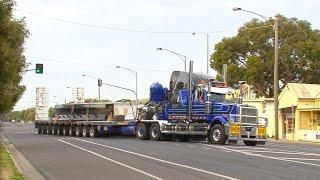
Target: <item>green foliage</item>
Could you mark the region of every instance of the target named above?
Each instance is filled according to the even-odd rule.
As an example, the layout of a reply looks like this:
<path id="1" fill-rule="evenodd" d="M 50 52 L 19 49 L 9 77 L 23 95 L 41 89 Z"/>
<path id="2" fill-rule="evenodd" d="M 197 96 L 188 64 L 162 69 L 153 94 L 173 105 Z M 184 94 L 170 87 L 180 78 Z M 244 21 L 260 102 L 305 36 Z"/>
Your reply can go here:
<path id="1" fill-rule="evenodd" d="M 227 80 L 229 85 L 234 85 L 241 80 L 245 80 L 252 85 L 259 96 L 273 97 L 273 80 L 274 58 L 274 30 L 272 26 L 257 28 L 258 27 L 270 25 L 266 22 L 262 22 L 256 19 L 253 19 L 242 26 L 235 37 L 225 38 L 215 46 L 215 51 L 211 57 L 211 67 L 215 69 L 218 73 L 217 78 L 221 77 L 223 64 L 228 64 L 228 76 Z M 296 18 L 289 18 L 279 15 L 279 77 L 281 89 L 288 83 L 293 81 L 303 83 L 320 83 L 320 35 L 319 30 L 313 30 L 309 22 L 300 20 Z M 273 23 L 272 18 L 268 22 Z"/>
<path id="2" fill-rule="evenodd" d="M 7 113 L 5 119 L 9 120 L 12 121 L 10 120 L 15 120 L 19 122 L 23 120 L 23 121 L 27 122 L 30 121 L 34 121 L 35 119 L 35 109 L 33 108 L 29 108 L 24 110 L 18 111 L 13 111 L 9 113 Z"/>
<path id="3" fill-rule="evenodd" d="M 27 29 L 25 24 L 24 19 L 15 19 L 12 15 L 12 9 L 15 4 L 13 0 L 1 0 L 0 3 L 0 113 L 4 113 L 12 109 L 12 108 L 19 99 L 25 90 L 25 87 L 20 85 L 21 79 L 22 79 L 21 74 L 25 66 L 25 58 L 23 54 L 24 50 L 23 46 L 26 38 L 27 38 L 29 33 Z"/>
<path id="4" fill-rule="evenodd" d="M 48 111 L 48 115 L 49 117 L 53 117 L 54 113 L 54 108 L 52 107 L 50 107 Z"/>

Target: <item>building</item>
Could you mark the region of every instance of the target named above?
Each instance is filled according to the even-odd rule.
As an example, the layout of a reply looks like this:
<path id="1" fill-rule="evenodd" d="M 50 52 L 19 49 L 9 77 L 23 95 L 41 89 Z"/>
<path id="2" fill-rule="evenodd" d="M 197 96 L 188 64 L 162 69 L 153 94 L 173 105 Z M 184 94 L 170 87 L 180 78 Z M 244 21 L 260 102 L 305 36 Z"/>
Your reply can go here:
<path id="1" fill-rule="evenodd" d="M 284 139 L 299 141 L 309 141 L 320 142 L 320 84 L 306 84 L 292 83 L 288 83 L 281 93 L 279 97 L 279 138 Z"/>

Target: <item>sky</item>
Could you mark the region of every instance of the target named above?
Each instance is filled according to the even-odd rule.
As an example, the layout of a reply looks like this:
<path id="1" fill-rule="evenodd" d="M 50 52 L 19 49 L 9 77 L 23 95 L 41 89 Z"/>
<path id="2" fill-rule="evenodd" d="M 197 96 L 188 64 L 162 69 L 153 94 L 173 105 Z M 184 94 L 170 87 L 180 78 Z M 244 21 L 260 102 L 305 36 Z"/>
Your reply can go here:
<path id="1" fill-rule="evenodd" d="M 172 70 L 183 70 L 183 61 L 173 54 L 165 51 L 156 51 L 156 48 L 165 48 L 187 56 L 187 61 L 194 60 L 194 72 L 206 72 L 207 48 L 206 33 L 209 34 L 209 53 L 213 54 L 215 45 L 225 37 L 235 36 L 239 27 L 253 18 L 259 18 L 252 14 L 232 11 L 232 7 L 240 7 L 247 10 L 251 10 L 267 17 L 273 17 L 277 14 L 309 21 L 314 29 L 320 29 L 320 15 L 318 11 L 320 1 L 314 0 L 270 0 L 266 1 L 260 0 L 128 0 L 31 0 L 16 0 L 16 6 L 14 12 L 16 18 L 24 17 L 31 36 L 26 41 L 24 54 L 28 62 L 32 64 L 29 68 L 34 68 L 36 63 L 44 63 L 44 74 L 37 74 L 33 71 L 23 74 L 22 84 L 26 86 L 26 91 L 14 109 L 19 110 L 35 106 L 35 87 L 47 87 L 49 91 L 49 101 L 51 106 L 57 103 L 63 103 L 65 98 L 69 102 L 72 98 L 72 88 L 83 87 L 85 91 L 85 98 L 98 98 L 97 82 L 94 78 L 82 77 L 83 74 L 100 78 L 106 83 L 128 88 L 135 90 L 135 76 L 127 70 L 114 68 L 117 66 L 124 66 L 138 73 L 138 99 L 149 97 L 149 86 L 157 81 L 167 88 Z M 107 86 L 101 86 L 101 99 L 116 100 L 126 98 L 135 99 L 135 95 L 131 92 Z M 210 68 L 209 74 L 215 76 L 216 72 Z"/>

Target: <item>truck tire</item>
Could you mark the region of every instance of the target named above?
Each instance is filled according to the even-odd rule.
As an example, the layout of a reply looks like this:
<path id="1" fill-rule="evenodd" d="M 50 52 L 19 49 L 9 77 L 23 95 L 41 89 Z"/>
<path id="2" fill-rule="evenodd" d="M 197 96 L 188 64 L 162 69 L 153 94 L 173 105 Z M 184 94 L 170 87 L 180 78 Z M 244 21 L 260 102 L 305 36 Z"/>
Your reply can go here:
<path id="1" fill-rule="evenodd" d="M 83 136 L 83 126 L 81 125 L 77 125 L 76 128 L 76 136 L 81 137 Z"/>
<path id="2" fill-rule="evenodd" d="M 149 126 L 145 125 L 147 124 L 142 123 L 138 123 L 136 127 L 136 136 L 138 139 L 145 140 L 149 139 Z"/>
<path id="3" fill-rule="evenodd" d="M 227 140 L 227 136 L 225 134 L 225 130 L 223 126 L 224 125 L 218 124 L 216 124 L 212 126 L 208 134 L 208 143 L 213 144 L 217 144 L 221 145 L 225 144 Z"/>
<path id="4" fill-rule="evenodd" d="M 89 131 L 90 135 L 90 137 L 94 138 L 98 137 L 98 130 L 97 126 L 91 126 Z"/>
<path id="5" fill-rule="evenodd" d="M 154 141 L 159 141 L 161 137 L 161 132 L 160 127 L 158 123 L 153 123 L 150 128 L 150 133 L 149 131 L 150 137 L 150 139 Z"/>
<path id="6" fill-rule="evenodd" d="M 243 141 L 246 146 L 256 146 L 257 145 L 257 141 Z"/>

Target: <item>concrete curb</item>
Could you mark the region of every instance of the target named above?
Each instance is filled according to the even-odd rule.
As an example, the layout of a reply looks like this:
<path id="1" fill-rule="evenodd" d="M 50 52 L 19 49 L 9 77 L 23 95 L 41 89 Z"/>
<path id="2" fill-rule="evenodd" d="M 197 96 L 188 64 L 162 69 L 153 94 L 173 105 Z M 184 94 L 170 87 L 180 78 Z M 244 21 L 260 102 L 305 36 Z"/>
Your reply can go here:
<path id="1" fill-rule="evenodd" d="M 17 167 L 18 171 L 24 175 L 26 179 L 31 180 L 45 180 L 44 176 L 32 165 L 30 161 L 26 159 L 22 153 L 17 149 L 16 148 L 1 132 L 0 134 L 0 138 L 4 143 L 6 150 L 10 152 L 10 155 L 12 158 L 16 167 Z"/>

